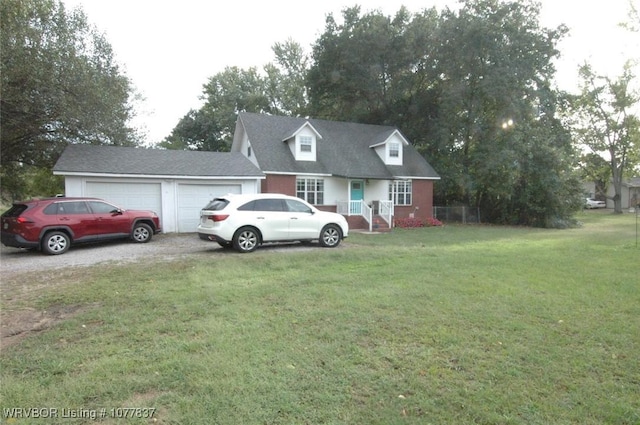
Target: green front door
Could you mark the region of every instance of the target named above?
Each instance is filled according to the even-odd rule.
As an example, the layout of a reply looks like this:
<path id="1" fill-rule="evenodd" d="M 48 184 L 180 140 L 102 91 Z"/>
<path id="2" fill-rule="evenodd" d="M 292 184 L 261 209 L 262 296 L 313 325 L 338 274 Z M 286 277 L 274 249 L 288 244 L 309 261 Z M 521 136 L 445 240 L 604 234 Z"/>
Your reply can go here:
<path id="1" fill-rule="evenodd" d="M 364 199 L 364 182 L 361 180 L 352 180 L 350 184 L 350 201 L 360 201 Z M 362 212 L 361 203 L 351 203 L 350 212 L 352 214 L 361 214 Z"/>

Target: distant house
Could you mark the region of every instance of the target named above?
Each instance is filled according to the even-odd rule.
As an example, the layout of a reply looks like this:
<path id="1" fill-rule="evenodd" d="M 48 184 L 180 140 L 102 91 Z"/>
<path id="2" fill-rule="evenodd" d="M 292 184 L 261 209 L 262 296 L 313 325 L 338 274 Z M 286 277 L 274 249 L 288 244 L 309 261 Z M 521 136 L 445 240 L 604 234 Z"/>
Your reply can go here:
<path id="1" fill-rule="evenodd" d="M 432 217 L 433 205 L 433 184 L 441 178 L 432 167 L 414 148 L 396 127 L 248 113 L 240 113 L 237 122 L 231 151 L 242 153 L 265 174 L 266 178 L 261 182 L 261 192 L 279 192 L 299 197 L 324 210 L 335 211 L 346 216 L 353 228 L 366 228 L 387 227 L 392 224 L 392 217 L 408 217 L 425 218 Z"/>
<path id="2" fill-rule="evenodd" d="M 621 193 L 621 207 L 624 209 L 633 208 L 640 204 L 640 177 L 634 177 L 636 178 L 627 179 L 622 182 Z M 607 208 L 614 208 L 614 203 L 611 198 L 615 195 L 615 190 L 611 182 L 607 187 L 606 198 L 596 192 L 596 188 L 594 182 L 584 183 L 584 191 L 586 196 L 592 198 L 597 198 L 605 201 L 607 205 Z"/>
<path id="3" fill-rule="evenodd" d="M 67 147 L 53 169 L 55 175 L 65 176 L 65 196 L 93 196 L 103 198 L 126 208 L 154 210 L 161 216 L 163 232 L 194 232 L 198 224 L 200 211 L 211 198 L 228 193 L 283 193 L 299 197 L 324 210 L 335 211 L 348 217 L 351 228 L 372 229 L 389 228 L 394 217 L 432 218 L 433 183 L 441 178 L 395 127 L 245 113 L 239 113 L 231 152 L 183 151 L 88 145 L 71 145 Z"/>
<path id="4" fill-rule="evenodd" d="M 640 206 L 640 177 L 630 178 L 622 182 L 621 199 L 622 209 L 635 208 L 636 206 Z M 614 197 L 615 191 L 613 185 L 609 185 L 607 193 L 607 197 Z M 607 198 L 607 205 L 613 207 L 613 201 Z"/>

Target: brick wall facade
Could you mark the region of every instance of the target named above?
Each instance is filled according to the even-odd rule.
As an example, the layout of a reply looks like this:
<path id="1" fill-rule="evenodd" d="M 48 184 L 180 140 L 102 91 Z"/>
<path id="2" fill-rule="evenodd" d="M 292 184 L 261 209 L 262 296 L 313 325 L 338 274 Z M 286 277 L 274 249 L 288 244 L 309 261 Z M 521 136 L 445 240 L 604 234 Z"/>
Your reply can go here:
<path id="1" fill-rule="evenodd" d="M 425 219 L 433 217 L 433 180 L 412 180 L 412 206 L 395 206 L 395 218 L 408 218 L 412 212 L 416 218 Z"/>
<path id="2" fill-rule="evenodd" d="M 395 218 L 407 218 L 413 213 L 415 218 L 424 219 L 433 217 L 433 180 L 412 180 L 412 206 L 395 206 Z M 268 175 L 261 183 L 261 193 L 280 193 L 292 196 L 296 196 L 296 176 L 288 175 Z M 369 226 L 364 219 L 349 217 L 350 223 L 354 228 L 366 228 Z M 335 212 L 336 206 L 320 206 L 319 209 Z"/>
<path id="3" fill-rule="evenodd" d="M 261 185 L 261 193 L 280 193 L 291 196 L 296 196 L 296 176 L 288 175 L 267 175 L 266 179 L 262 180 Z"/>

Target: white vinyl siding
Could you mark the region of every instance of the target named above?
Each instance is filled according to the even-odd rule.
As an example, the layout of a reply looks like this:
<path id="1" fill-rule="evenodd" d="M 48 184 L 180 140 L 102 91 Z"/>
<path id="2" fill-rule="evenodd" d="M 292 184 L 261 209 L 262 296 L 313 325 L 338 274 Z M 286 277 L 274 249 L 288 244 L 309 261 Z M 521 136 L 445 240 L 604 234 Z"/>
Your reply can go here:
<path id="1" fill-rule="evenodd" d="M 303 128 L 287 142 L 294 156 L 296 161 L 316 161 L 318 139 L 315 133 L 309 128 Z"/>

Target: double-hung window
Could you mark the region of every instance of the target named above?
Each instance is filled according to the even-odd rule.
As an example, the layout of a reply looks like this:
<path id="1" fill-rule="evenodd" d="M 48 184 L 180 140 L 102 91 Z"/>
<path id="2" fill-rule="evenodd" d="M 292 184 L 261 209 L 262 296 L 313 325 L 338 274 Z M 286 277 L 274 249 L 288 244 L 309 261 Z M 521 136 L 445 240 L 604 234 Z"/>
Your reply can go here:
<path id="1" fill-rule="evenodd" d="M 296 196 L 299 198 L 304 200 L 313 205 L 320 205 L 324 204 L 324 180 L 315 178 L 298 178 L 296 184 Z"/>
<path id="2" fill-rule="evenodd" d="M 388 147 L 389 151 L 389 157 L 392 158 L 398 158 L 399 156 L 400 148 L 400 144 L 398 143 L 390 143 Z"/>
<path id="3" fill-rule="evenodd" d="M 311 153 L 312 151 L 312 146 L 313 140 L 311 136 L 299 136 L 300 147 L 300 151 L 302 152 Z"/>
<path id="4" fill-rule="evenodd" d="M 412 205 L 412 184 L 411 180 L 398 180 L 390 182 L 389 187 L 389 200 L 393 201 L 394 205 Z"/>

